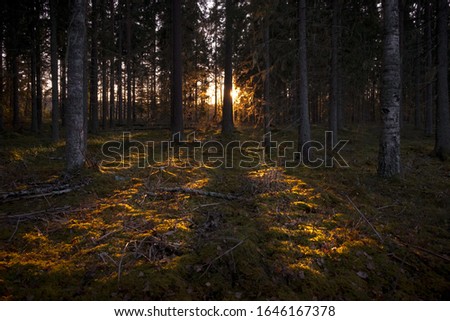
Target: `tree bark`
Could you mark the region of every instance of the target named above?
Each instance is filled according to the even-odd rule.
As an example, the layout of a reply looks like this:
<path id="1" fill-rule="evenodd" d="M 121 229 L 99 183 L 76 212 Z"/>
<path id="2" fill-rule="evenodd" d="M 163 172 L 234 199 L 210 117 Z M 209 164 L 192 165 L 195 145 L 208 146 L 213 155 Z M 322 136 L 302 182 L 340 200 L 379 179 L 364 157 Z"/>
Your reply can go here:
<path id="1" fill-rule="evenodd" d="M 102 77 L 102 129 L 106 129 L 107 125 L 108 109 L 108 93 L 107 70 L 107 63 L 106 50 L 107 42 L 105 38 L 107 33 L 106 26 L 106 0 L 101 0 L 101 20 L 102 40 L 101 55 L 102 73 L 101 71 Z"/>
<path id="2" fill-rule="evenodd" d="M 86 148 L 86 133 L 84 112 L 85 100 L 85 79 L 86 33 L 86 0 L 73 0 L 71 9 L 72 11 L 71 23 L 68 32 L 68 75 L 67 86 L 68 91 L 66 115 L 67 124 L 66 151 L 66 166 L 68 171 L 73 171 L 82 167 L 84 163 Z"/>
<path id="3" fill-rule="evenodd" d="M 99 126 L 98 105 L 98 44 L 97 45 L 98 37 L 98 26 L 97 22 L 98 18 L 98 5 L 97 0 L 92 0 L 92 21 L 91 44 L 91 50 L 90 73 L 90 129 L 94 134 L 98 133 Z"/>
<path id="4" fill-rule="evenodd" d="M 50 0 L 50 9 L 51 31 L 51 69 L 52 91 L 52 142 L 55 142 L 59 140 L 59 115 L 58 92 L 58 56 L 57 49 L 58 51 L 57 36 L 57 16 L 56 0 Z"/>
<path id="5" fill-rule="evenodd" d="M 131 31 L 131 9 L 130 0 L 126 0 L 126 69 L 127 85 L 126 83 L 127 89 L 127 127 L 131 128 L 132 124 L 132 62 Z"/>
<path id="6" fill-rule="evenodd" d="M 433 71 L 433 59 L 432 48 L 433 44 L 432 39 L 432 5 L 430 0 L 427 0 L 425 11 L 426 17 L 425 33 L 426 41 L 426 72 L 427 76 L 426 81 L 427 81 L 426 90 L 425 119 L 425 136 L 432 136 L 433 130 L 433 78 L 434 80 Z"/>
<path id="7" fill-rule="evenodd" d="M 332 15 L 331 45 L 332 49 L 331 60 L 331 85 L 329 113 L 329 129 L 332 133 L 332 139 L 331 146 L 334 146 L 334 141 L 337 141 L 338 121 L 338 96 L 339 92 L 338 85 L 338 68 L 339 70 L 338 61 L 338 54 L 339 46 L 338 42 L 339 30 L 338 22 L 339 16 L 339 9 L 340 5 L 339 0 L 333 0 L 332 7 L 333 14 Z"/>
<path id="8" fill-rule="evenodd" d="M 437 97 L 436 120 L 436 133 L 435 152 L 437 156 L 443 160 L 446 160 L 450 155 L 450 123 L 448 75 L 448 19 L 449 5 L 447 0 L 438 0 L 437 37 L 438 35 L 437 54 Z"/>
<path id="9" fill-rule="evenodd" d="M 300 0 L 299 3 L 299 116 L 298 139 L 298 151 L 300 152 L 304 162 L 309 163 L 312 159 L 312 154 L 310 147 L 311 136 L 309 115 L 308 96 L 308 83 L 307 60 L 307 49 L 306 26 L 306 0 Z"/>
<path id="10" fill-rule="evenodd" d="M 3 55 L 0 55 L 0 131 L 1 133 L 4 129 L 4 121 L 3 117 L 4 113 L 4 96 L 3 75 Z M 1 54 L 3 51 L 3 45 L 4 33 L 3 31 L 4 27 L 4 23 L 2 18 L 0 25 L 0 50 Z M 0 5 L 2 15 L 4 12 L 4 3 L 3 1 Z"/>
<path id="11" fill-rule="evenodd" d="M 183 129 L 183 117 L 182 94 L 182 57 L 181 48 L 182 44 L 181 25 L 181 0 L 172 0 L 172 20 L 173 24 L 172 29 L 172 48 L 173 52 L 172 79 L 171 116 L 171 127 L 172 135 L 179 134 L 179 138 L 182 139 Z"/>
<path id="12" fill-rule="evenodd" d="M 11 85 L 11 102 L 13 118 L 12 117 L 13 130 L 19 130 L 21 126 L 20 112 L 19 105 L 19 82 L 18 59 L 18 50 L 17 29 L 14 25 L 15 21 L 11 21 L 15 18 L 10 17 L 8 28 L 8 33 L 10 34 L 11 40 L 8 50 L 9 50 L 8 56 L 9 54 L 11 76 L 12 80 Z"/>
<path id="13" fill-rule="evenodd" d="M 232 60 L 233 32 L 233 4 L 232 0 L 226 0 L 225 15 L 225 43 L 224 78 L 223 110 L 222 115 L 222 133 L 226 135 L 231 135 L 233 131 L 234 127 L 233 117 L 232 86 Z"/>
<path id="14" fill-rule="evenodd" d="M 61 126 L 64 127 L 66 123 L 65 118 L 65 114 L 67 103 L 67 64 L 66 57 L 63 57 L 63 59 L 61 59 L 61 84 L 60 103 L 61 107 L 60 111 L 61 121 Z M 67 49 L 65 49 L 64 52 L 67 52 Z"/>
<path id="15" fill-rule="evenodd" d="M 42 75 L 42 68 L 41 45 L 41 38 L 40 34 L 41 34 L 40 28 L 39 15 L 40 11 L 37 8 L 37 16 L 38 14 L 37 21 L 36 31 L 37 37 L 35 53 L 36 51 L 36 92 L 37 114 L 37 121 L 38 131 L 40 131 L 42 127 L 43 111 L 43 98 Z"/>
<path id="16" fill-rule="evenodd" d="M 123 123 L 123 88 L 122 65 L 122 57 L 123 51 L 122 53 L 123 45 L 123 22 L 122 13 L 123 12 L 119 11 L 120 15 L 118 35 L 118 50 L 117 69 L 118 67 L 117 74 L 117 78 L 118 82 L 117 86 L 118 88 L 117 92 L 118 98 L 118 122 L 121 126 Z"/>
<path id="17" fill-rule="evenodd" d="M 417 129 L 421 128 L 421 111 L 422 113 L 421 104 L 421 61 L 420 56 L 421 58 L 420 35 L 420 20 L 421 19 L 417 18 L 418 22 L 417 21 L 417 26 L 418 30 L 416 32 L 416 56 L 414 69 L 415 73 L 415 101 L 414 120 L 415 128 Z M 420 11 L 421 9 L 419 0 L 416 16 L 420 17 Z"/>
<path id="18" fill-rule="evenodd" d="M 31 116 L 31 130 L 34 134 L 39 132 L 38 123 L 38 115 L 36 83 L 37 64 L 36 53 L 36 37 L 37 39 L 36 25 L 37 23 L 35 13 L 33 12 L 32 22 L 29 30 L 31 37 L 31 48 L 30 52 L 31 68 L 30 72 L 31 94 L 31 103 L 32 107 Z"/>
<path id="19" fill-rule="evenodd" d="M 115 80 L 114 70 L 115 68 L 115 62 L 114 55 L 115 54 L 111 53 L 110 60 L 110 88 L 109 107 L 110 109 L 109 114 L 110 128 L 113 128 L 115 124 L 115 86 L 114 88 Z M 115 26 L 115 21 L 114 17 L 115 13 L 114 6 L 114 0 L 110 0 L 109 6 L 110 6 L 111 19 L 110 24 L 110 32 L 112 33 L 111 44 L 110 43 L 112 49 L 114 46 L 115 34 L 114 30 Z"/>
<path id="20" fill-rule="evenodd" d="M 267 14 L 264 28 L 263 33 L 264 31 L 264 49 L 265 47 L 264 54 L 265 67 L 264 90 L 264 104 L 263 108 L 264 116 L 264 134 L 267 134 L 270 132 L 270 31 L 268 18 L 268 14 Z M 266 148 L 271 146 L 268 146 L 269 137 L 266 135 L 264 137 L 264 144 Z"/>
<path id="21" fill-rule="evenodd" d="M 400 122 L 401 82 L 401 65 L 399 35 L 399 13 L 398 0 L 383 0 L 384 20 L 384 47 L 383 60 L 384 64 L 383 77 L 383 83 L 381 97 L 381 113 L 383 125 L 380 143 L 378 173 L 381 177 L 391 177 L 400 174 Z"/>

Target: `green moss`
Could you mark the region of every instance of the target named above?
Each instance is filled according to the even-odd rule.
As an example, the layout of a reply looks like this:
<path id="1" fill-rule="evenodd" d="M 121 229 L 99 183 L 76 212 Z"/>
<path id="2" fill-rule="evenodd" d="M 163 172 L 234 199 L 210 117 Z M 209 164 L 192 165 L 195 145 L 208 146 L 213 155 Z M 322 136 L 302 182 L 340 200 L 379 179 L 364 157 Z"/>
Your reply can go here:
<path id="1" fill-rule="evenodd" d="M 409 130 L 402 141 L 404 176 L 390 182 L 376 177 L 377 144 L 375 129 L 363 130 L 359 128 L 342 133 L 343 138 L 352 139 L 342 155 L 349 161 L 350 169 L 288 169 L 260 167 L 252 170 L 166 167 L 162 170 L 149 168 L 103 169 L 96 166 L 101 159 L 100 147 L 106 140 L 121 140 L 121 133 L 103 133 L 89 140 L 89 168 L 81 172 L 78 178 L 92 180 L 85 188 L 63 195 L 2 204 L 0 231 L 0 299 L 164 300 L 194 300 L 279 299 L 283 300 L 342 299 L 448 299 L 450 291 L 450 268 L 439 256 L 449 252 L 448 185 L 449 162 L 443 163 L 427 156 L 433 142 Z M 62 143 L 53 144 L 39 137 L 3 135 L 0 159 L 2 187 L 28 189 L 34 182 L 50 182 L 59 178 L 64 168 L 64 147 Z M 191 194 L 176 193 L 149 197 L 145 193 L 160 185 L 187 187 L 240 195 L 243 199 L 232 201 Z M 32 217 L 17 224 L 16 220 L 1 219 L 8 213 L 15 214 L 69 205 L 72 210 Z M 133 140 L 168 139 L 169 133 L 165 131 L 133 133 Z M 259 139 L 260 132 L 244 128 L 233 135 L 241 139 Z M 349 202 L 348 195 L 385 240 L 381 243 L 371 228 Z M 313 126 L 313 137 L 323 140 L 323 128 Z M 276 132 L 278 140 L 295 136 L 294 132 Z"/>

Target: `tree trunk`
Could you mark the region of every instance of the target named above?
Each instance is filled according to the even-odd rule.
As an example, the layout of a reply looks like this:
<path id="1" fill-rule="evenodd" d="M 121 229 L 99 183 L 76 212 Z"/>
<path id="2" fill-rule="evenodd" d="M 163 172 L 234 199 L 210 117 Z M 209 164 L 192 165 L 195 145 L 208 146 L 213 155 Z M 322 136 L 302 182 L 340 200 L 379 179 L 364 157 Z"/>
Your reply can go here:
<path id="1" fill-rule="evenodd" d="M 432 38 L 432 6 L 431 1 L 427 1 L 426 6 L 426 23 L 425 27 L 426 45 L 426 75 L 427 73 L 426 82 L 426 93 L 425 116 L 425 136 L 432 136 L 433 130 L 433 82 L 434 78 L 433 73 L 433 64 L 432 45 L 433 47 Z"/>
<path id="2" fill-rule="evenodd" d="M 57 40 L 57 15 L 56 0 L 50 0 L 50 9 L 51 31 L 51 69 L 52 91 L 52 142 L 57 142 L 59 139 L 59 115 L 58 92 L 58 55 L 57 51 L 58 47 Z"/>
<path id="3" fill-rule="evenodd" d="M 421 61 L 420 56 L 421 58 L 420 35 L 420 20 L 421 19 L 417 18 L 418 22 L 416 27 L 419 28 L 416 32 L 416 56 L 414 69 L 415 73 L 415 101 L 414 120 L 415 128 L 417 129 L 421 128 L 421 111 L 422 113 L 421 106 Z M 420 3 L 419 1 L 416 15 L 417 14 L 420 18 Z"/>
<path id="4" fill-rule="evenodd" d="M 405 29 L 404 25 L 405 17 L 408 13 L 405 0 L 397 0 L 398 4 L 398 9 L 399 41 L 399 45 L 400 67 L 400 88 L 399 115 L 399 119 L 400 129 L 403 125 L 404 120 L 405 116 L 405 113 L 403 101 L 405 100 L 405 93 L 402 89 L 405 76 L 405 71 L 402 62 L 405 50 Z"/>
<path id="5" fill-rule="evenodd" d="M 381 113 L 383 126 L 380 143 L 378 173 L 382 177 L 391 177 L 400 174 L 400 122 L 401 82 L 401 66 L 399 36 L 399 13 L 398 0 L 383 0 L 384 20 L 384 49 L 383 60 L 384 64 L 383 77 L 383 82 L 381 98 Z"/>
<path id="6" fill-rule="evenodd" d="M 154 16 L 152 17 L 153 27 L 154 25 L 152 39 L 153 37 L 153 47 L 152 66 L 151 79 L 152 77 L 151 84 L 151 108 L 150 117 L 154 116 L 155 115 L 156 115 L 157 104 L 156 100 L 157 94 L 157 44 L 156 21 L 156 17 Z M 153 4 L 155 7 L 156 3 L 156 0 L 153 0 Z"/>
<path id="7" fill-rule="evenodd" d="M 172 0 L 172 22 L 173 20 L 172 33 L 173 41 L 172 45 L 173 55 L 172 78 L 172 90 L 171 105 L 172 109 L 171 116 L 171 127 L 172 135 L 179 134 L 179 138 L 182 139 L 183 127 L 183 117 L 182 94 L 182 59 L 181 46 L 182 42 L 181 27 L 181 0 Z"/>
<path id="8" fill-rule="evenodd" d="M 97 0 L 92 0 L 92 22 L 91 45 L 90 77 L 90 129 L 94 134 L 98 133 L 99 124 L 98 107 L 98 51 L 97 47 L 98 35 L 98 26 L 97 22 L 98 18 L 98 5 Z"/>
<path id="9" fill-rule="evenodd" d="M 41 49 L 40 30 L 39 17 L 38 17 L 37 32 L 36 51 L 36 93 L 37 121 L 38 131 L 40 131 L 42 127 L 43 109 L 43 99 L 42 76 L 42 66 Z M 39 11 L 37 11 L 38 16 L 39 15 Z"/>
<path id="10" fill-rule="evenodd" d="M 135 73 L 134 62 L 132 66 L 133 73 L 132 71 L 132 100 L 131 104 L 132 108 L 132 123 L 134 124 L 136 121 L 136 116 L 137 118 L 136 111 L 136 77 Z"/>
<path id="11" fill-rule="evenodd" d="M 233 35 L 233 4 L 232 0 L 226 0 L 225 17 L 225 43 L 224 78 L 223 110 L 222 115 L 222 133 L 226 135 L 231 135 L 233 131 L 234 127 L 233 117 L 232 86 L 232 57 Z"/>
<path id="12" fill-rule="evenodd" d="M 19 130 L 21 126 L 20 112 L 19 107 L 19 82 L 18 59 L 18 53 L 17 46 L 18 48 L 17 37 L 17 28 L 15 28 L 13 21 L 9 21 L 8 32 L 11 38 L 11 42 L 8 49 L 8 53 L 10 62 L 11 81 L 11 100 L 12 112 L 13 116 L 12 118 L 13 130 Z"/>
<path id="13" fill-rule="evenodd" d="M 67 64 L 65 56 L 61 61 L 61 89 L 60 98 L 61 110 L 60 108 L 61 114 L 61 127 L 65 127 L 66 122 L 65 121 L 65 112 L 67 104 Z M 68 49 L 64 50 L 66 52 L 67 50 Z"/>
<path id="14" fill-rule="evenodd" d="M 102 129 L 106 129 L 107 125 L 108 111 L 108 91 L 107 72 L 107 61 L 105 57 L 104 58 L 105 52 L 103 52 L 102 55 Z"/>
<path id="15" fill-rule="evenodd" d="M 264 89 L 264 104 L 263 108 L 264 116 L 264 134 L 267 134 L 270 132 L 270 31 L 268 17 L 266 17 L 265 26 L 263 31 L 264 33 L 264 49 L 265 47 L 264 54 L 265 68 Z M 266 135 L 264 137 L 264 144 L 266 148 L 271 147 L 268 146 L 269 142 L 269 137 Z"/>
<path id="16" fill-rule="evenodd" d="M 101 0 L 101 6 L 100 4 L 101 12 L 101 64 L 102 86 L 102 129 L 106 129 L 107 125 L 108 107 L 108 92 L 107 73 L 107 69 L 106 46 L 107 46 L 106 39 L 106 32 L 107 34 L 105 23 L 106 25 L 106 0 Z"/>
<path id="17" fill-rule="evenodd" d="M 131 44 L 131 9 L 130 0 L 126 0 L 126 69 L 127 85 L 126 83 L 127 89 L 127 127 L 131 128 L 132 124 L 132 67 L 132 54 L 131 49 L 132 51 Z"/>
<path id="18" fill-rule="evenodd" d="M 0 55 L 0 131 L 1 133 L 4 129 L 4 121 L 3 117 L 4 112 L 3 107 L 4 109 L 4 99 L 3 72 L 3 55 Z M 0 25 L 0 51 L 2 54 L 3 50 L 3 44 L 4 34 L 3 30 L 4 26 L 3 24 L 3 20 L 2 18 Z M 4 11 L 3 9 L 4 3 L 3 1 L 0 5 L 2 10 L 1 9 L 2 14 Z"/>
<path id="19" fill-rule="evenodd" d="M 118 122 L 121 126 L 123 123 L 123 90 L 122 67 L 122 51 L 123 39 L 122 41 L 123 35 L 122 37 L 123 31 L 123 21 L 122 16 L 119 22 L 118 39 L 118 51 L 117 68 L 118 68 L 117 72 L 117 76 L 118 84 L 117 83 L 118 91 Z"/>
<path id="20" fill-rule="evenodd" d="M 450 123 L 448 75 L 448 17 L 449 5 L 447 0 L 439 0 L 438 5 L 437 34 L 438 38 L 437 51 L 437 97 L 436 120 L 436 133 L 435 152 L 437 156 L 443 160 L 446 160 L 450 155 Z"/>
<path id="21" fill-rule="evenodd" d="M 331 45 L 332 49 L 331 60 L 331 85 L 329 115 L 329 129 L 332 133 L 332 139 L 331 146 L 334 146 L 334 141 L 337 141 L 338 121 L 338 96 L 339 92 L 338 85 L 338 68 L 339 70 L 338 61 L 338 54 L 339 46 L 338 42 L 339 28 L 338 22 L 339 16 L 339 9 L 340 5 L 339 0 L 333 0 L 332 9 L 333 13 L 332 20 Z"/>
<path id="22" fill-rule="evenodd" d="M 307 49 L 306 26 L 306 0 L 300 0 L 299 3 L 299 116 L 298 139 L 298 151 L 300 152 L 304 162 L 309 163 L 312 159 L 312 154 L 310 148 L 311 135 L 310 130 L 309 110 L 308 103 L 308 84 L 307 61 Z"/>
<path id="23" fill-rule="evenodd" d="M 111 53 L 110 62 L 110 90 L 109 107 L 110 109 L 109 114 L 110 128 L 113 128 L 115 123 L 115 87 L 114 89 L 115 79 L 114 71 L 115 65 L 114 55 L 115 54 Z M 115 15 L 114 4 L 114 0 L 110 0 L 110 10 L 111 14 L 110 29 L 111 34 L 112 32 L 111 45 L 111 49 L 113 47 L 115 36 L 114 30 L 115 26 L 114 15 Z"/>
<path id="24" fill-rule="evenodd" d="M 67 85 L 68 93 L 66 113 L 67 126 L 66 149 L 66 164 L 68 171 L 73 171 L 82 167 L 85 159 L 86 145 L 85 139 L 86 139 L 84 115 L 85 98 L 84 95 L 85 79 L 86 33 L 86 0 L 73 0 L 72 5 L 72 14 L 71 21 L 68 32 L 68 81 Z"/>
<path id="25" fill-rule="evenodd" d="M 36 40 L 37 36 L 36 31 L 36 17 L 34 16 L 30 25 L 30 30 L 29 30 L 31 37 L 31 48 L 30 52 L 31 58 L 30 82 L 31 84 L 31 102 L 32 106 L 31 119 L 31 130 L 34 134 L 39 132 L 38 123 L 37 97 L 36 86 L 36 74 L 37 70 L 36 51 Z"/>

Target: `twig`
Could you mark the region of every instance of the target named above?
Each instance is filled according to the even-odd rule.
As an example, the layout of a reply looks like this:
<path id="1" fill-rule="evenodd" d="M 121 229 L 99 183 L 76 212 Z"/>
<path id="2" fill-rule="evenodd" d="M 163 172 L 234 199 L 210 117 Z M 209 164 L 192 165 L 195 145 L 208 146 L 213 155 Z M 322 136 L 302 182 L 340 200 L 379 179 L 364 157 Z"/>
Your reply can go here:
<path id="1" fill-rule="evenodd" d="M 210 267 L 211 267 L 213 263 L 231 252 L 239 246 L 246 240 L 244 239 L 220 255 L 216 257 L 212 260 L 209 263 L 207 267 L 200 277 L 200 278 L 204 276 L 208 271 Z"/>
<path id="2" fill-rule="evenodd" d="M 121 276 L 122 272 L 122 264 L 124 259 L 127 254 L 126 251 L 130 243 L 131 242 L 127 242 L 122 252 L 124 252 L 123 253 L 120 260 L 118 264 L 118 278 L 117 282 L 120 283 Z"/>
<path id="3" fill-rule="evenodd" d="M 218 202 L 214 203 L 202 204 L 192 209 L 192 211 L 198 210 L 198 209 L 210 206 L 214 206 L 222 204 L 221 202 Z"/>
<path id="4" fill-rule="evenodd" d="M 92 240 L 94 244 L 95 244 L 103 240 L 109 236 L 122 230 L 123 229 L 117 229 L 103 235 L 97 239 L 94 239 Z"/>
<path id="5" fill-rule="evenodd" d="M 388 205 L 382 206 L 377 208 L 377 210 L 380 210 L 392 207 L 401 206 L 400 204 L 390 204 L 392 205 Z"/>
<path id="6" fill-rule="evenodd" d="M 178 192 L 191 194 L 208 196 L 212 197 L 225 199 L 228 200 L 233 200 L 240 199 L 240 197 L 230 194 L 226 194 L 217 192 L 207 191 L 196 189 L 180 187 L 161 187 L 156 189 L 159 191 L 175 193 Z M 157 196 L 157 194 L 150 192 L 146 193 L 151 196 Z"/>
<path id="7" fill-rule="evenodd" d="M 105 259 L 104 258 L 105 255 L 116 267 L 118 265 L 116 261 L 112 258 L 105 252 L 101 252 L 99 255 L 103 262 L 106 263 L 107 263 Z"/>
<path id="8" fill-rule="evenodd" d="M 361 216 L 368 224 L 370 226 L 377 236 L 381 241 L 382 242 L 384 242 L 382 236 L 380 234 L 371 223 L 367 218 L 359 209 L 349 197 L 350 196 L 346 195 L 347 198 L 352 205 L 357 211 Z"/>
<path id="9" fill-rule="evenodd" d="M 399 257 L 394 253 L 388 253 L 387 255 L 395 259 L 401 263 L 402 264 L 404 264 L 412 268 L 417 271 L 419 271 L 419 269 L 414 265 L 410 263 L 409 263 L 404 259 L 402 259 Z"/>
<path id="10" fill-rule="evenodd" d="M 70 211 L 66 211 L 70 209 L 70 206 L 64 206 L 62 207 L 52 208 L 36 211 L 31 212 L 12 215 L 9 215 L 5 214 L 0 216 L 0 220 L 5 219 L 16 219 L 27 218 L 32 216 L 36 216 L 42 214 L 51 214 L 59 212 L 64 212 L 64 213 L 76 211 L 81 209 L 73 209 Z"/>
<path id="11" fill-rule="evenodd" d="M 444 260 L 448 262 L 450 262 L 450 258 L 443 256 L 430 250 L 423 248 L 419 246 L 409 244 L 408 246 L 410 246 L 416 249 L 427 253 L 437 257 Z"/>
<path id="12" fill-rule="evenodd" d="M 21 222 L 20 217 L 17 221 L 16 226 L 14 231 L 8 240 L 8 242 L 11 242 L 17 231 L 20 223 Z"/>

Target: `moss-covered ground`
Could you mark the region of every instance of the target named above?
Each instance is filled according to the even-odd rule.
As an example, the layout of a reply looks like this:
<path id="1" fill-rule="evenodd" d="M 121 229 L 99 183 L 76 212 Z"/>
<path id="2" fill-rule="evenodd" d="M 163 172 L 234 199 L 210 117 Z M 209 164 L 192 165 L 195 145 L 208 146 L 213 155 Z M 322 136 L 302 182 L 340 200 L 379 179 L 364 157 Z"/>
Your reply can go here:
<path id="1" fill-rule="evenodd" d="M 406 128 L 402 140 L 402 176 L 388 180 L 376 176 L 378 146 L 376 129 L 351 128 L 340 135 L 350 140 L 341 153 L 348 162 L 349 168 L 285 168 L 281 166 L 260 165 L 254 168 L 212 168 L 207 166 L 180 168 L 176 164 L 139 168 L 136 157 L 131 155 L 129 168 L 104 167 L 101 145 L 108 140 L 121 140 L 121 132 L 104 133 L 89 139 L 87 168 L 71 179 L 88 181 L 86 186 L 68 193 L 4 202 L 0 201 L 0 299 L 5 300 L 294 300 L 450 300 L 450 164 L 431 157 L 433 138 L 423 138 L 422 133 Z M 0 137 L 0 192 L 23 190 L 64 180 L 64 143 L 52 144 L 44 138 L 40 136 L 4 134 Z M 182 187 L 238 196 L 232 199 L 187 193 L 163 192 L 168 187 Z M 159 142 L 170 135 L 164 131 L 132 132 L 133 140 Z M 260 141 L 259 131 L 243 127 L 232 139 Z M 292 132 L 274 132 L 273 139 L 281 141 L 297 136 Z M 221 139 L 216 132 L 197 133 L 198 140 Z M 314 138 L 323 140 L 323 128 L 314 128 Z"/>

